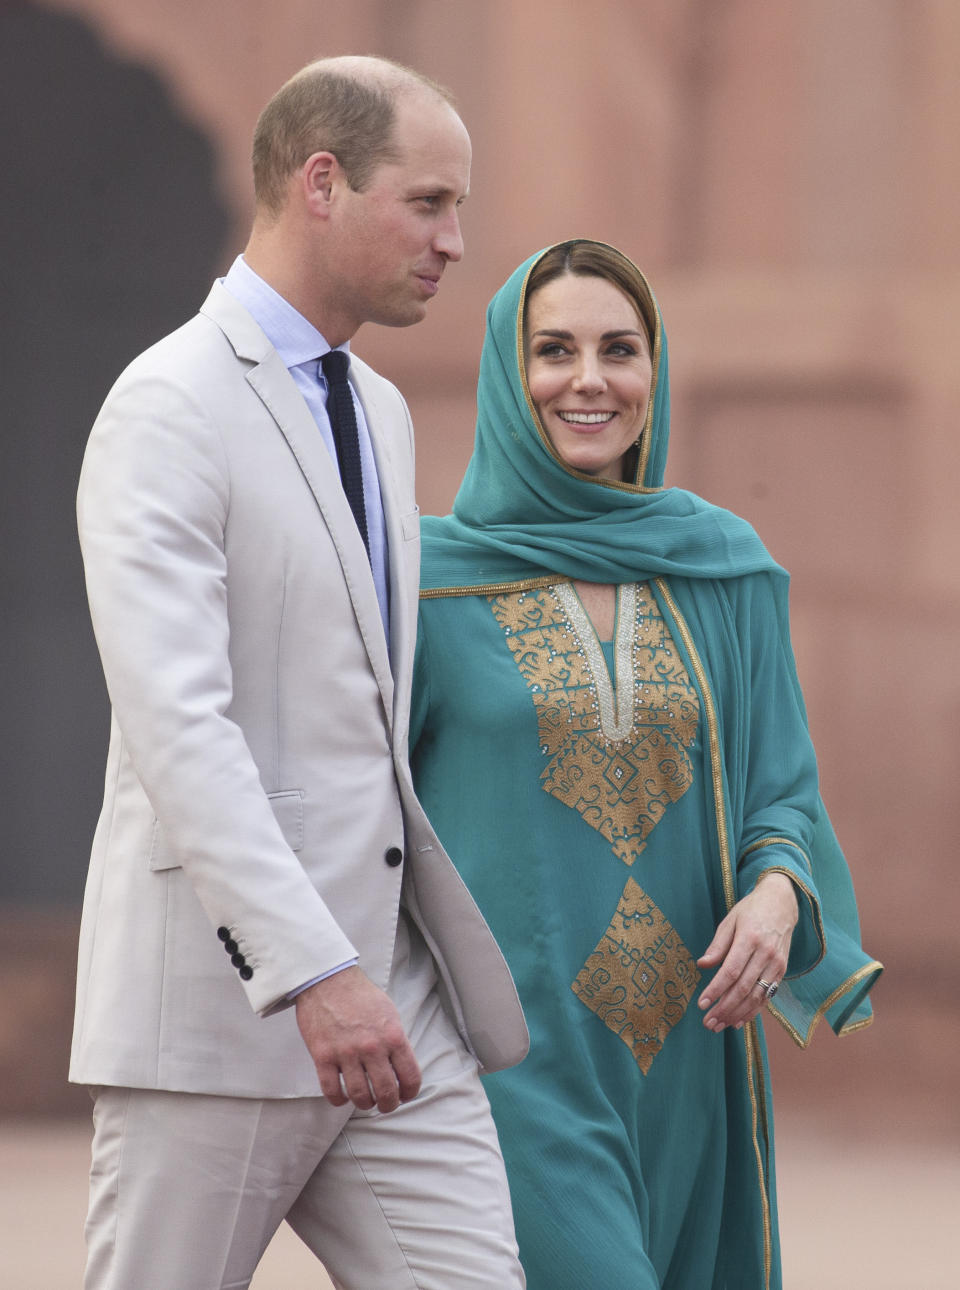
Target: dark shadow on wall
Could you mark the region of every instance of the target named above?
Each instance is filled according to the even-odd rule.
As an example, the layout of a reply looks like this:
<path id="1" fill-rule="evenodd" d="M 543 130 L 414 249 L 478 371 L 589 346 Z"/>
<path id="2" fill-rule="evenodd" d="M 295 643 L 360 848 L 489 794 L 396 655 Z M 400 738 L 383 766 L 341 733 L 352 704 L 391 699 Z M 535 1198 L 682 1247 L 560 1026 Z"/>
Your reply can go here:
<path id="1" fill-rule="evenodd" d="M 3 367 L 3 419 L 0 425 L 0 789 L 3 811 L 0 869 L 0 904 L 73 906 L 79 901 L 100 798 L 108 728 L 107 700 L 87 614 L 74 516 L 75 488 L 88 430 L 113 380 L 136 353 L 193 314 L 205 295 L 228 231 L 228 212 L 213 188 L 213 147 L 196 127 L 184 119 L 154 71 L 117 60 L 82 21 L 25 4 L 0 1 L 0 172 L 0 351 Z"/>

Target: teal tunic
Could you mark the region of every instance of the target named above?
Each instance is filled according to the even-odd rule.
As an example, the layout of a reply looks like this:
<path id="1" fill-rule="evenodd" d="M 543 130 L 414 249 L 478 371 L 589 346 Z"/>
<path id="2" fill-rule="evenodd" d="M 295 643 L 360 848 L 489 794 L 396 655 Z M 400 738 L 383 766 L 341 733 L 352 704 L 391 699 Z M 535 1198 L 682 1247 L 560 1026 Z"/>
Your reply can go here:
<path id="1" fill-rule="evenodd" d="M 570 585 L 505 594 L 425 600 L 422 605 L 414 723 L 416 784 L 424 806 L 508 956 L 531 1031 L 531 1054 L 520 1066 L 485 1079 L 507 1162 L 521 1254 L 530 1290 L 582 1290 L 586 1287 L 757 1287 L 779 1285 L 766 1064 L 750 1062 L 752 1044 L 763 1050 L 756 1028 L 711 1034 L 695 1003 L 706 981 L 695 964 L 725 912 L 723 880 L 715 848 L 712 793 L 696 683 L 648 586 L 620 591 L 616 642 L 600 647 Z M 811 912 L 806 943 L 816 938 Z"/>

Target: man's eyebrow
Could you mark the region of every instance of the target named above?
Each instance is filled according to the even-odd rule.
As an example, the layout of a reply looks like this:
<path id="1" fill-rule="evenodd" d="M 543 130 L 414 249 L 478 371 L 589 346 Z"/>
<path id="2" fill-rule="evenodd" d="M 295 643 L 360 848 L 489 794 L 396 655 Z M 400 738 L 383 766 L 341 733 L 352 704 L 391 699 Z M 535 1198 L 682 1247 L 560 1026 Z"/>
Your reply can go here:
<path id="1" fill-rule="evenodd" d="M 447 197 L 454 197 L 458 200 L 466 200 L 470 195 L 470 190 L 462 191 L 443 183 L 432 183 L 428 181 L 412 185 L 413 190 L 424 194 Z"/>

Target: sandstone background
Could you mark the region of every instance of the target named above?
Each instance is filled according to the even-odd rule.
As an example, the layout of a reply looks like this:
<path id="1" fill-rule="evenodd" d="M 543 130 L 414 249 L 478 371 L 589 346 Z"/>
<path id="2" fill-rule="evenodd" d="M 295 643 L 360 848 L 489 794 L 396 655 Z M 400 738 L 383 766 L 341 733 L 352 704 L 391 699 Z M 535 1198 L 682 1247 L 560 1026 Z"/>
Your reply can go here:
<path id="1" fill-rule="evenodd" d="M 804 1054 L 773 1033 L 788 1290 L 827 1286 L 843 1252 L 856 1260 L 840 1286 L 947 1286 L 939 1214 L 955 1213 L 958 1189 L 957 838 L 960 833 L 960 586 L 959 168 L 960 7 L 948 0 L 405 0 L 0 0 L 1 329 L 6 415 L 0 434 L 0 690 L 4 826 L 0 848 L 0 1148 L 6 1160 L 33 1159 L 66 1189 L 63 1230 L 44 1227 L 43 1256 L 76 1262 L 77 1232 L 66 1215 L 82 1203 L 86 1094 L 65 1084 L 78 906 L 102 781 L 108 711 L 83 596 L 71 501 L 87 429 L 114 377 L 133 354 L 188 316 L 243 245 L 250 217 L 249 137 L 260 106 L 282 80 L 314 55 L 371 51 L 413 64 L 453 88 L 475 143 L 473 194 L 465 211 L 466 260 L 450 270 L 426 322 L 405 332 L 363 329 L 354 346 L 405 390 L 417 422 L 421 505 L 427 513 L 448 510 L 472 442 L 476 367 L 487 299 L 521 258 L 556 239 L 583 234 L 615 242 L 646 269 L 663 308 L 670 342 L 674 414 L 669 478 L 751 518 L 778 560 L 791 570 L 795 645 L 821 762 L 824 793 L 856 878 L 867 947 L 886 964 L 872 1028 L 840 1043 L 823 1030 Z M 25 1261 L 14 1290 L 78 1284 L 35 1258 L 29 1221 L 0 1204 Z"/>

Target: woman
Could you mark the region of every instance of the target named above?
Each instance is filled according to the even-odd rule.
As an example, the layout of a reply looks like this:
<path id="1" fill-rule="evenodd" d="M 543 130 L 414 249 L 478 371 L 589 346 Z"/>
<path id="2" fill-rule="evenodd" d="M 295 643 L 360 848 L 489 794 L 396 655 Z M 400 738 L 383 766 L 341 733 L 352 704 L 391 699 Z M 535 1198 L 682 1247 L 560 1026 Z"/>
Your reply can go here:
<path id="1" fill-rule="evenodd" d="M 551 248 L 520 267 L 492 300 L 481 361 L 476 445 L 451 516 L 423 523 L 423 584 L 412 741 L 417 792 L 511 963 L 530 1028 L 531 1054 L 520 1066 L 486 1080 L 510 1176 L 519 1243 L 530 1290 L 766 1290 L 781 1286 L 766 1051 L 758 1014 L 766 1002 L 802 1046 L 822 1013 L 840 1034 L 869 1022 L 868 991 L 882 968 L 862 953 L 849 875 L 824 812 L 787 630 L 787 580 L 747 523 L 683 490 L 662 488 L 669 417 L 666 343 L 657 304 L 637 267 L 610 246 L 579 240 Z"/>

